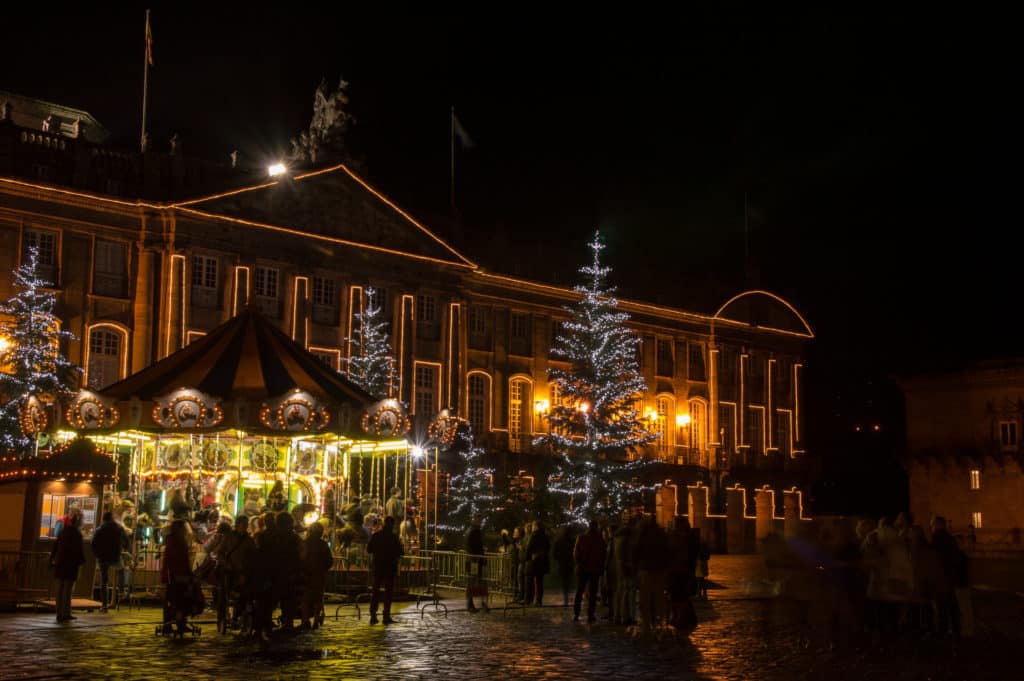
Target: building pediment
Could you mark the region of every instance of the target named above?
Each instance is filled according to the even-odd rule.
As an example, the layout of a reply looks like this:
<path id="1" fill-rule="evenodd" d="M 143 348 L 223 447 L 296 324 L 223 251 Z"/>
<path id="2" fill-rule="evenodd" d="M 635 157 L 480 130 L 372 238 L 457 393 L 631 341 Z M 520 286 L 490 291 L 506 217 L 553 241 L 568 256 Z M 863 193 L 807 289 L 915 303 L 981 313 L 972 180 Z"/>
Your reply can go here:
<path id="1" fill-rule="evenodd" d="M 213 220 L 232 221 L 270 229 L 287 230 L 320 237 L 378 251 L 385 251 L 469 267 L 474 264 L 342 164 L 233 191 L 174 204 L 174 208 L 186 215 Z"/>

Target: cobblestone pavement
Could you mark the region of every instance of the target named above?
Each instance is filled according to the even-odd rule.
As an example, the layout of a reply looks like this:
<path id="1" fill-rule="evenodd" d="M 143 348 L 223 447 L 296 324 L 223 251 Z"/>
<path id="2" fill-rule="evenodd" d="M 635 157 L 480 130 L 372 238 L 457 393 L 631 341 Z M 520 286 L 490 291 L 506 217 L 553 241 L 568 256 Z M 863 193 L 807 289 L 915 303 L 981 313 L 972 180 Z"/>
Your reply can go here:
<path id="1" fill-rule="evenodd" d="M 631 631 L 602 622 L 592 625 L 572 623 L 571 611 L 554 605 L 515 612 L 466 613 L 455 599 L 449 616 L 427 614 L 422 619 L 411 606 L 402 611 L 396 626 L 373 626 L 349 616 L 331 620 L 319 631 L 276 637 L 264 645 L 231 635 L 219 636 L 210 620 L 199 638 L 176 641 L 153 635 L 158 613 L 155 607 L 113 614 L 81 613 L 73 624 L 55 625 L 52 613 L 0 615 L 0 680 L 57 678 L 176 679 L 448 679 L 552 678 L 649 679 L 881 679 L 1024 679 L 1024 669 L 1019 662 L 1021 599 L 1005 593 L 978 592 L 976 602 L 979 638 L 962 640 L 956 647 L 940 642 L 900 641 L 884 652 L 866 642 L 834 645 L 825 637 L 829 629 L 815 607 L 790 599 L 752 598 L 743 584 L 749 565 L 720 560 L 711 601 L 697 605 L 701 626 L 686 639 L 635 638 Z"/>

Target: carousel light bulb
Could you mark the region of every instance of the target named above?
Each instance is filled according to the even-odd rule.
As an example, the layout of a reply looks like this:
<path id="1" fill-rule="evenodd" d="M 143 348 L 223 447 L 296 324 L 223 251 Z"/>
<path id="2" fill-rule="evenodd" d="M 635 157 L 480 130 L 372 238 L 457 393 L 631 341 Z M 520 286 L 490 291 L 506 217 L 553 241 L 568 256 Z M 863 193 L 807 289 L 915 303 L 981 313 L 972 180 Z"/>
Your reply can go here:
<path id="1" fill-rule="evenodd" d="M 424 454 L 424 449 L 418 445 L 414 445 L 411 449 L 411 453 L 414 459 L 419 459 L 423 458 Z"/>

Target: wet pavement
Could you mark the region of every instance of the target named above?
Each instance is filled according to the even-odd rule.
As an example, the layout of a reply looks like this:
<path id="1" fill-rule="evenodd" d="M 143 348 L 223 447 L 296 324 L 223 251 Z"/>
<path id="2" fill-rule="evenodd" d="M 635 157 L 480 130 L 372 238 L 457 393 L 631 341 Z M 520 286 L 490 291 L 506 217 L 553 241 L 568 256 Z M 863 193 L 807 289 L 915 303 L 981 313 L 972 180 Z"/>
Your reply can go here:
<path id="1" fill-rule="evenodd" d="M 975 592 L 976 638 L 961 640 L 955 647 L 946 641 L 910 639 L 895 641 L 885 650 L 857 636 L 828 638 L 831 622 L 812 603 L 786 598 L 763 598 L 773 588 L 760 577 L 750 577 L 757 566 L 744 557 L 716 559 L 710 602 L 698 603 L 699 628 L 688 637 L 637 637 L 633 631 L 600 621 L 593 625 L 572 623 L 572 612 L 553 603 L 561 597 L 549 594 L 547 607 L 469 614 L 458 598 L 448 601 L 449 615 L 420 614 L 406 603 L 394 626 L 368 625 L 365 610 L 358 620 L 350 607 L 317 631 L 275 636 L 267 645 L 230 635 L 218 635 L 211 617 L 200 618 L 202 636 L 175 641 L 153 634 L 159 611 L 152 607 L 109 614 L 81 613 L 72 624 L 55 625 L 53 614 L 24 612 L 0 616 L 0 679 L 93 678 L 186 680 L 215 679 L 499 679 L 503 678 L 698 679 L 1024 679 L 1018 651 L 1023 642 L 1021 597 L 1003 592 Z"/>

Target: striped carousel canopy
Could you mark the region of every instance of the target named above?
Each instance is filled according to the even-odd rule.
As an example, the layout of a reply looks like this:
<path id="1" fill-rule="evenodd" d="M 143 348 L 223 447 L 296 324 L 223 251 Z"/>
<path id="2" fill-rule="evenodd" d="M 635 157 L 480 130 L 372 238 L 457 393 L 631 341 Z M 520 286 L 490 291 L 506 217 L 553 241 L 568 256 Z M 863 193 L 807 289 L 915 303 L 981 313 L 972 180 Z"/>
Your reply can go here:
<path id="1" fill-rule="evenodd" d="M 340 432 L 353 429 L 351 414 L 357 420 L 376 400 L 361 388 L 323 364 L 258 312 L 248 309 L 172 355 L 94 394 L 98 405 L 115 405 L 124 414 L 127 401 L 156 404 L 153 414 L 134 419 L 116 418 L 105 428 L 184 429 L 183 423 L 168 424 L 164 419 L 175 417 L 173 403 L 167 403 L 168 397 L 188 392 L 198 395 L 199 406 L 209 405 L 209 413 L 222 412 L 218 418 L 199 419 L 192 427 L 205 428 L 214 427 L 247 429 L 278 428 L 267 421 L 277 416 L 285 429 L 282 405 L 294 411 L 293 400 L 326 412 L 330 426 L 316 425 L 313 429 Z M 239 404 L 251 407 L 239 409 Z"/>

